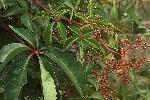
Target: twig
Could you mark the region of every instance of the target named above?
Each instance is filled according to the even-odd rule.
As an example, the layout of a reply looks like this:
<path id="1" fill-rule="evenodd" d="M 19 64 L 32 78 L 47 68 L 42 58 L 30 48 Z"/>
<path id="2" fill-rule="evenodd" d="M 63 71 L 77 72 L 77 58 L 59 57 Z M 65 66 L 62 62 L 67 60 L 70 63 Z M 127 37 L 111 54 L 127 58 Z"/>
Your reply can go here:
<path id="1" fill-rule="evenodd" d="M 75 24 L 81 26 L 82 26 L 82 23 L 78 22 L 74 20 L 70 20 L 67 18 L 63 17 L 60 19 L 62 19 L 73 24 Z"/>
<path id="2" fill-rule="evenodd" d="M 44 5 L 39 1 L 37 0 L 32 0 L 32 2 L 38 6 L 40 8 L 41 8 L 49 14 L 50 14 L 51 11 Z M 81 23 L 74 20 L 69 20 L 68 18 L 62 17 L 61 18 L 61 19 L 73 24 L 75 24 L 81 26 L 82 24 Z"/>
<path id="3" fill-rule="evenodd" d="M 33 3 L 37 5 L 37 6 L 41 8 L 49 14 L 50 14 L 51 11 L 44 5 L 39 1 L 37 0 L 32 0 Z"/>
<path id="4" fill-rule="evenodd" d="M 100 42 L 103 47 L 109 51 L 120 56 L 122 56 L 121 53 L 118 52 L 113 50 L 105 44 L 101 38 L 100 38 L 98 34 L 94 33 L 96 34 L 94 34 L 96 39 Z"/>

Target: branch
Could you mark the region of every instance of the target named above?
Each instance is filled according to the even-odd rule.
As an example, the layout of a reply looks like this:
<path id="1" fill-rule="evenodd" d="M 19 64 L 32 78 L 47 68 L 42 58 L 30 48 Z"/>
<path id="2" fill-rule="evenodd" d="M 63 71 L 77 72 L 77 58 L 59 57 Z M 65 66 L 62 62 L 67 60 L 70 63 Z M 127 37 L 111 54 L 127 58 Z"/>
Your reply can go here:
<path id="1" fill-rule="evenodd" d="M 51 11 L 44 5 L 39 1 L 37 0 L 32 0 L 32 2 L 38 6 L 40 8 L 41 8 L 49 14 L 50 14 Z"/>
<path id="2" fill-rule="evenodd" d="M 104 48 L 111 52 L 120 56 L 121 57 L 122 57 L 121 53 L 118 52 L 113 50 L 103 42 L 103 41 L 99 36 L 99 34 L 94 33 L 95 37 L 101 44 Z"/>
<path id="3" fill-rule="evenodd" d="M 63 17 L 60 19 L 62 19 L 70 23 L 75 24 L 81 26 L 82 26 L 82 23 L 78 22 L 74 20 L 70 20 L 67 18 Z"/>
<path id="4" fill-rule="evenodd" d="M 49 7 L 47 7 L 40 2 L 41 1 L 36 0 L 32 0 L 32 2 L 40 8 L 41 8 L 49 14 L 50 14 L 51 11 L 47 8 Z M 68 18 L 62 17 L 61 19 L 73 24 L 75 24 L 81 26 L 82 24 L 81 23 L 74 20 L 69 20 Z"/>

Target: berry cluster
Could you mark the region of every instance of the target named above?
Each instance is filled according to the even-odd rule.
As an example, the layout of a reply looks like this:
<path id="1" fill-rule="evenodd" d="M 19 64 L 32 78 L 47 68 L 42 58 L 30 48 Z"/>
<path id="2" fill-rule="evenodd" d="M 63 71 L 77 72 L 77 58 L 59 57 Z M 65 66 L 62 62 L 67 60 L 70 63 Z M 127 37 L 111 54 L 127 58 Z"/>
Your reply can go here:
<path id="1" fill-rule="evenodd" d="M 145 55 L 146 48 L 149 46 L 141 39 L 137 39 L 133 45 L 128 39 L 121 41 L 122 47 L 122 49 L 116 54 L 118 54 L 120 55 L 120 59 L 117 59 L 115 58 L 107 60 L 107 66 L 104 70 L 102 74 L 99 74 L 97 70 L 95 70 L 93 71 L 93 75 L 96 77 L 97 81 L 98 82 L 100 87 L 99 88 L 98 92 L 103 95 L 106 100 L 110 98 L 112 98 L 111 99 L 115 97 L 116 92 L 113 91 L 115 90 L 111 90 L 111 88 L 109 80 L 109 75 L 110 71 L 114 71 L 116 75 L 117 75 L 120 80 L 120 82 L 124 84 L 128 84 L 131 80 L 129 73 L 131 69 L 135 69 L 136 71 L 140 71 L 141 67 L 147 63 L 147 59 Z"/>
<path id="2" fill-rule="evenodd" d="M 105 68 L 102 74 L 99 74 L 98 70 L 96 69 L 93 70 L 93 75 L 96 77 L 97 81 L 98 85 L 99 83 L 99 89 L 97 91 L 102 95 L 104 95 L 102 96 L 106 99 L 104 100 L 110 100 L 111 97 L 112 100 L 116 100 L 116 90 L 112 89 L 111 87 L 112 87 L 108 79 L 110 71 L 110 69 L 109 68 Z"/>
<path id="3" fill-rule="evenodd" d="M 98 64 L 98 62 L 96 61 L 100 59 L 99 58 L 103 55 L 99 52 L 94 53 L 96 54 L 91 54 L 90 52 L 84 55 L 84 62 L 87 63 L 91 63 L 93 61 L 97 62 L 96 64 Z"/>
<path id="4" fill-rule="evenodd" d="M 133 44 L 130 43 L 129 40 L 125 39 L 127 40 L 122 41 L 123 47 L 121 50 L 122 57 L 121 61 L 124 62 L 128 63 L 128 66 L 131 66 L 133 69 L 140 70 L 142 67 L 144 65 L 148 62 L 146 56 L 145 51 L 146 53 L 146 48 L 147 50 L 148 46 L 145 41 L 144 43 L 141 38 L 135 40 L 137 41 Z"/>

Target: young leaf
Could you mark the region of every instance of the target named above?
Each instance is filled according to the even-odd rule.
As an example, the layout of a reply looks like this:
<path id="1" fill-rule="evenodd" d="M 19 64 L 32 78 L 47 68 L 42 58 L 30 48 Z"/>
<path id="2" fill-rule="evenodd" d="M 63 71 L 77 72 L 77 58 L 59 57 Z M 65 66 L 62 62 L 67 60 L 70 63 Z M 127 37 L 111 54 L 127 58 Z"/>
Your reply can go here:
<path id="1" fill-rule="evenodd" d="M 58 12 L 62 15 L 63 15 L 69 12 L 71 10 L 67 9 L 63 9 Z"/>
<path id="2" fill-rule="evenodd" d="M 75 8 L 77 8 L 81 1 L 82 0 L 77 0 L 76 3 Z"/>
<path id="3" fill-rule="evenodd" d="M 6 94 L 6 100 L 18 100 L 21 89 L 24 84 L 26 84 L 27 80 L 27 67 L 30 57 L 23 57 L 19 59 L 14 62 L 11 66 L 10 70 L 7 72 L 10 72 L 6 74 L 5 83 L 4 93 Z"/>
<path id="4" fill-rule="evenodd" d="M 67 75 L 72 82 L 75 86 L 82 98 L 84 99 L 84 94 L 85 90 L 84 92 L 85 82 L 85 76 L 84 69 L 81 63 L 75 60 L 73 56 L 66 52 L 62 51 L 54 50 L 56 51 L 46 51 L 48 52 L 44 55 L 46 56 L 52 60 L 56 63 L 57 63 L 58 67 L 59 65 Z"/>
<path id="5" fill-rule="evenodd" d="M 79 18 L 84 21 L 85 19 L 86 21 L 86 18 L 83 14 L 79 13 L 75 13 L 75 16 Z"/>
<path id="6" fill-rule="evenodd" d="M 72 36 L 68 38 L 64 45 L 64 48 L 67 49 L 78 39 L 78 36 Z"/>
<path id="7" fill-rule="evenodd" d="M 2 63 L 0 66 L 0 72 L 1 72 L 3 68 L 13 57 L 21 52 L 26 50 L 29 49 L 28 47 L 20 43 L 13 43 L 9 44 L 3 47 L 0 51 L 0 63 Z"/>
<path id="8" fill-rule="evenodd" d="M 62 23 L 59 23 L 57 24 L 60 32 L 60 35 L 64 43 L 65 43 L 65 42 L 67 39 L 67 31 L 65 27 Z"/>
<path id="9" fill-rule="evenodd" d="M 96 92 L 92 93 L 89 97 L 90 99 L 94 99 L 103 100 L 103 96 Z"/>
<path id="10" fill-rule="evenodd" d="M 44 100 L 56 100 L 57 99 L 56 94 L 57 96 L 56 87 L 54 83 L 54 80 L 53 79 L 47 70 L 45 70 L 44 66 L 48 66 L 47 65 L 44 60 L 39 57 L 39 61 L 40 65 L 41 73 L 42 84 L 43 88 Z"/>
<path id="11" fill-rule="evenodd" d="M 90 0 L 88 6 L 88 13 L 90 17 L 93 17 L 93 10 L 92 1 L 94 0 Z"/>
<path id="12" fill-rule="evenodd" d="M 64 4 L 65 4 L 69 7 L 71 8 L 70 20 L 72 20 L 73 15 L 75 11 L 75 9 L 71 1 L 72 0 L 65 0 Z"/>
<path id="13" fill-rule="evenodd" d="M 32 25 L 32 21 L 31 23 L 30 16 L 26 13 L 21 16 L 21 21 L 28 29 L 29 30 L 33 32 Z"/>
<path id="14" fill-rule="evenodd" d="M 104 53 L 105 52 L 103 48 L 101 46 L 97 40 L 93 39 L 84 39 L 84 42 L 86 42 L 91 45 L 98 51 L 100 51 Z"/>
<path id="15" fill-rule="evenodd" d="M 53 27 L 54 23 L 51 23 L 51 24 L 47 26 L 44 32 L 44 33 L 43 37 L 46 44 L 48 46 L 51 44 L 52 40 L 52 35 Z"/>
<path id="16" fill-rule="evenodd" d="M 31 45 L 34 47 L 35 47 L 36 43 L 36 34 L 29 31 L 23 28 L 15 28 L 11 26 L 9 26 L 14 32 L 25 40 Z"/>
<path id="17" fill-rule="evenodd" d="M 117 9 L 115 1 L 113 1 L 113 6 L 111 12 L 112 17 L 118 19 L 119 18 Z"/>
<path id="18" fill-rule="evenodd" d="M 75 34 L 79 35 L 80 33 L 80 27 L 78 26 L 72 26 L 71 29 L 74 33 L 75 31 Z"/>
<path id="19" fill-rule="evenodd" d="M 65 4 L 71 8 L 73 11 L 74 9 L 74 7 L 71 1 L 72 0 L 65 0 L 64 4 Z"/>

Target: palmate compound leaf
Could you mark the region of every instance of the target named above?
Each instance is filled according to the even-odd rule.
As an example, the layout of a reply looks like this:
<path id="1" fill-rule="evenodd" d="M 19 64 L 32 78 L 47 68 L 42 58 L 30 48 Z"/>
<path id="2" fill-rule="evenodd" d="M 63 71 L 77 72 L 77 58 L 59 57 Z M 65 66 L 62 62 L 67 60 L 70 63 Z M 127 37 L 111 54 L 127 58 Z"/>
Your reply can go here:
<path id="1" fill-rule="evenodd" d="M 0 66 L 0 72 L 1 72 L 6 64 L 15 56 L 21 52 L 26 50 L 29 49 L 28 47 L 23 44 L 19 43 L 12 43 L 10 44 L 9 44 L 3 47 L 0 51 L 0 63 L 2 63 Z"/>
<path id="2" fill-rule="evenodd" d="M 41 74 L 42 86 L 43 88 L 44 100 L 56 100 L 57 98 L 56 94 L 57 96 L 56 87 L 54 81 L 52 77 L 48 71 L 44 68 L 44 66 L 47 67 L 49 67 L 49 64 L 48 66 L 45 60 L 46 59 L 43 59 L 39 57 L 39 59 Z"/>
<path id="3" fill-rule="evenodd" d="M 5 82 L 4 86 L 5 100 L 19 100 L 19 96 L 21 89 L 24 84 L 26 84 L 27 80 L 27 67 L 30 57 L 30 56 L 28 57 L 23 57 L 14 61 L 10 67 L 9 71 L 7 72 L 5 77 L 4 80 L 5 81 L 4 84 Z"/>
<path id="4" fill-rule="evenodd" d="M 45 57 L 46 56 L 52 60 L 59 66 L 60 66 L 72 82 L 78 91 L 82 98 L 83 99 L 84 99 L 85 85 L 85 80 L 86 80 L 84 67 L 82 65 L 80 62 L 76 61 L 72 55 L 66 52 L 58 50 L 53 51 L 49 51 L 49 50 L 45 53 Z"/>

